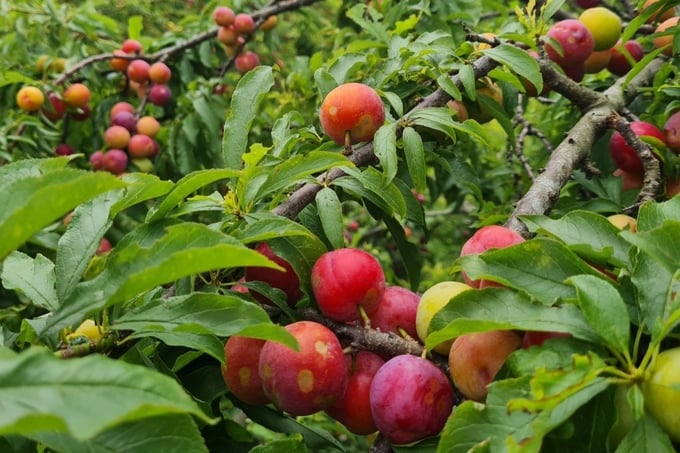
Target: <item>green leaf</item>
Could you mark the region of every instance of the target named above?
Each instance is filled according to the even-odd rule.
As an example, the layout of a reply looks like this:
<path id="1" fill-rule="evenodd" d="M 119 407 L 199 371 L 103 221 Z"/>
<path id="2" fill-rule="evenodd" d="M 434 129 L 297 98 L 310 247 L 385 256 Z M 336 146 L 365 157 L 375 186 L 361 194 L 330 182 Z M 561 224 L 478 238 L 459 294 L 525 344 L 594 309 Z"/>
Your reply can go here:
<path id="1" fill-rule="evenodd" d="M 172 282 L 183 277 L 200 273 L 222 269 L 247 266 L 261 266 L 281 269 L 276 264 L 232 238 L 201 224 L 186 222 L 172 225 L 147 224 L 128 234 L 118 243 L 109 256 L 102 272 L 93 279 L 79 284 L 74 290 L 72 295 L 49 320 L 47 330 L 43 335 L 54 335 L 59 328 L 75 323 L 83 313 L 94 311 L 106 306 L 128 300 L 159 285 Z"/>
<path id="2" fill-rule="evenodd" d="M 624 230 L 621 234 L 625 239 L 653 257 L 657 262 L 672 273 L 680 267 L 680 257 L 675 251 L 680 249 L 680 221 L 674 220 L 666 221 L 659 227 L 646 231 L 640 231 L 636 233 L 632 233 Z"/>
<path id="3" fill-rule="evenodd" d="M 117 425 L 160 415 L 179 414 L 192 414 L 206 422 L 211 421 L 174 380 L 160 373 L 135 365 L 97 355 L 69 360 L 60 360 L 48 351 L 36 348 L 4 358 L 0 363 L 0 435 L 26 435 L 49 431 L 67 433 L 77 439 L 88 439 Z"/>
<path id="4" fill-rule="evenodd" d="M 437 453 L 466 453 L 471 451 L 484 452 L 498 452 L 507 451 L 505 444 L 505 439 L 515 435 L 519 440 L 523 438 L 526 427 L 536 415 L 517 411 L 508 412 L 506 407 L 508 400 L 514 397 L 518 397 L 524 394 L 529 378 L 511 379 L 499 381 L 490 386 L 488 396 L 485 404 L 467 400 L 457 406 L 440 434 L 441 438 L 437 449 Z"/>
<path id="5" fill-rule="evenodd" d="M 388 215 L 396 215 L 403 217 L 406 212 L 406 204 L 403 195 L 395 185 L 391 184 L 385 187 L 382 183 L 382 176 L 376 169 L 369 167 L 361 171 L 354 168 L 348 167 L 343 169 L 349 176 L 341 177 L 333 181 L 333 185 L 339 186 L 358 198 L 365 198 Z"/>
<path id="6" fill-rule="evenodd" d="M 179 414 L 169 414 L 121 423 L 86 440 L 79 440 L 65 433 L 53 432 L 43 432 L 30 435 L 31 438 L 43 444 L 52 450 L 73 453 L 108 453 L 112 452 L 143 453 L 154 451 L 173 451 L 191 453 L 204 453 L 208 452 L 196 423 L 189 415 Z"/>
<path id="7" fill-rule="evenodd" d="M 242 154 L 247 150 L 248 136 L 249 132 L 262 100 L 272 87 L 274 83 L 272 68 L 268 66 L 260 66 L 248 72 L 240 79 L 232 96 L 231 107 L 224 128 L 222 147 L 224 162 L 227 168 L 238 169 L 242 167 Z"/>
<path id="8" fill-rule="evenodd" d="M 644 203 L 640 208 L 637 217 L 637 231 L 647 231 L 661 226 L 664 221 L 671 220 L 680 221 L 680 197 L 673 197 L 664 202 L 658 202 L 652 201 Z"/>
<path id="9" fill-rule="evenodd" d="M 104 192 L 124 186 L 123 182 L 108 172 L 90 172 L 76 169 L 64 168 L 47 171 L 43 174 L 35 174 L 36 168 L 27 170 L 29 176 L 21 170 L 21 176 L 14 175 L 4 178 L 5 172 L 0 172 L 0 186 L 2 193 L 0 201 L 0 260 L 10 252 L 18 248 L 33 235 L 80 204 Z M 88 190 L 81 190 L 86 186 Z"/>
<path id="10" fill-rule="evenodd" d="M 2 284 L 5 289 L 18 291 L 23 294 L 35 305 L 50 311 L 58 308 L 58 300 L 55 285 L 55 276 L 54 263 L 42 254 L 38 254 L 33 258 L 21 252 L 15 251 L 6 258 L 2 266 Z"/>
<path id="11" fill-rule="evenodd" d="M 139 15 L 135 15 L 128 18 L 128 28 L 127 26 L 128 34 L 128 38 L 139 40 L 142 36 L 142 32 L 144 28 L 144 20 L 143 16 Z"/>
<path id="12" fill-rule="evenodd" d="M 241 333 L 246 327 L 255 327 L 260 330 L 264 324 L 271 324 L 271 320 L 265 311 L 258 305 L 242 299 L 236 295 L 224 295 L 204 293 L 193 293 L 185 296 L 178 296 L 165 299 L 156 299 L 124 314 L 111 325 L 111 329 L 122 330 L 131 330 L 136 333 L 143 332 L 167 332 L 197 334 L 211 334 L 221 337 L 227 337 Z M 273 339 L 295 348 L 295 340 L 286 330 L 279 326 L 272 325 L 274 329 L 269 331 L 266 339 Z"/>
<path id="13" fill-rule="evenodd" d="M 342 153 L 321 151 L 314 151 L 301 155 L 295 155 L 274 166 L 258 166 L 238 183 L 245 187 L 245 194 L 239 194 L 246 206 L 254 204 L 264 197 L 273 194 L 279 194 L 294 185 L 304 181 L 308 177 L 335 167 L 346 165 L 352 165 Z M 255 185 L 253 181 L 258 181 L 260 185 Z"/>
<path id="14" fill-rule="evenodd" d="M 570 333 L 575 337 L 597 344 L 601 339 L 588 323 L 578 308 L 571 304 L 550 307 L 530 301 L 527 297 L 517 292 L 504 288 L 488 288 L 480 291 L 464 291 L 456 296 L 434 316 L 431 322 L 426 342 L 428 348 L 466 333 L 493 330 L 523 330 Z"/>
<path id="15" fill-rule="evenodd" d="M 543 89 L 543 80 L 539 66 L 536 60 L 525 51 L 513 46 L 506 44 L 501 45 L 483 50 L 485 55 L 502 64 L 512 71 L 525 78 L 535 87 L 539 94 Z"/>
<path id="16" fill-rule="evenodd" d="M 386 186 L 391 183 L 396 175 L 398 168 L 398 160 L 396 150 L 396 127 L 397 123 L 390 124 L 381 126 L 376 133 L 374 137 L 374 152 L 382 167 L 383 171 L 383 185 Z"/>
<path id="17" fill-rule="evenodd" d="M 315 198 L 318 214 L 326 237 L 334 249 L 344 247 L 344 234 L 342 214 L 342 206 L 338 196 L 334 190 L 328 187 L 325 187 L 317 193 Z"/>
<path id="18" fill-rule="evenodd" d="M 156 206 L 147 212 L 146 222 L 152 222 L 164 217 L 176 206 L 181 203 L 189 195 L 201 188 L 220 180 L 238 177 L 241 172 L 231 169 L 207 169 L 193 172 L 185 176 L 178 181 L 164 199 Z"/>
<path id="19" fill-rule="evenodd" d="M 422 194 L 427 190 L 426 175 L 427 168 L 425 158 L 423 142 L 419 134 L 411 127 L 406 127 L 403 131 L 403 142 L 404 152 L 409 173 L 411 179 L 415 188 Z"/>
<path id="20" fill-rule="evenodd" d="M 455 142 L 456 140 L 456 134 L 454 125 L 455 121 L 451 111 L 448 107 L 430 107 L 428 108 L 420 109 L 409 115 L 408 124 L 412 126 L 420 126 L 443 133 L 449 137 Z"/>
<path id="21" fill-rule="evenodd" d="M 466 94 L 472 101 L 476 100 L 477 94 L 476 85 L 476 81 L 474 73 L 474 69 L 471 65 L 467 64 L 460 67 L 459 71 L 458 76 L 463 86 L 464 90 Z"/>
<path id="22" fill-rule="evenodd" d="M 576 295 L 573 287 L 565 283 L 566 279 L 574 275 L 582 274 L 599 275 L 599 273 L 580 259 L 564 245 L 554 240 L 539 237 L 507 248 L 491 250 L 479 255 L 470 255 L 462 257 L 459 261 L 468 276 L 474 280 L 482 278 L 499 282 L 504 285 L 525 291 L 543 304 L 550 305 L 558 300 L 573 299 Z"/>
<path id="23" fill-rule="evenodd" d="M 240 225 L 239 229 L 232 232 L 233 236 L 243 243 L 248 244 L 260 242 L 280 237 L 299 236 L 304 236 L 306 241 L 311 243 L 316 242 L 321 248 L 323 245 L 319 239 L 308 229 L 303 225 L 288 218 L 267 212 L 248 213 L 244 218 L 246 221 L 244 225 Z"/>
<path id="24" fill-rule="evenodd" d="M 630 431 L 622 440 L 616 450 L 616 453 L 636 453 L 643 452 L 666 453 L 672 453 L 676 452 L 668 436 L 659 425 L 657 421 L 650 415 L 645 415 L 636 422 Z"/>
<path id="25" fill-rule="evenodd" d="M 212 357 L 217 361 L 224 362 L 224 342 L 214 335 L 190 332 L 176 331 L 148 330 L 140 330 L 125 337 L 125 342 L 148 337 L 154 338 L 169 346 L 175 346 L 194 350 Z"/>
<path id="26" fill-rule="evenodd" d="M 609 262 L 620 267 L 630 267 L 630 261 L 628 255 L 630 244 L 617 234 L 621 231 L 603 216 L 590 211 L 574 210 L 557 219 L 552 219 L 546 216 L 522 216 L 521 219 L 532 232 L 548 235 L 566 244 L 571 250 L 589 260 L 600 263 Z"/>
<path id="27" fill-rule="evenodd" d="M 588 322 L 610 347 L 629 358 L 630 322 L 624 301 L 615 287 L 610 283 L 600 278 L 588 275 L 579 275 L 569 278 L 567 282 L 575 286 L 577 293 L 577 299 L 583 314 Z"/>
<path id="28" fill-rule="evenodd" d="M 651 333 L 655 331 L 654 327 L 664 323 L 672 313 L 674 305 L 672 301 L 673 288 L 672 284 L 674 271 L 660 265 L 658 261 L 644 251 L 640 251 L 633 257 L 633 266 L 631 280 L 635 286 L 635 294 L 642 318 L 641 323 L 646 333 Z"/>
<path id="29" fill-rule="evenodd" d="M 295 433 L 291 435 L 289 438 L 272 440 L 263 445 L 258 445 L 251 449 L 248 453 L 305 453 L 309 452 L 308 448 L 305 445 L 303 435 Z"/>
<path id="30" fill-rule="evenodd" d="M 112 191 L 103 194 L 79 206 L 75 209 L 66 231 L 60 238 L 57 246 L 56 263 L 56 285 L 59 301 L 66 300 L 82 277 L 90 260 L 95 253 L 100 244 L 101 239 L 112 224 L 110 213 L 112 207 L 120 201 L 123 195 L 123 191 Z"/>
<path id="31" fill-rule="evenodd" d="M 310 424 L 303 424 L 268 406 L 252 406 L 236 400 L 233 401 L 254 422 L 280 433 L 301 433 L 307 446 L 314 451 L 318 451 L 328 448 L 332 448 L 341 451 L 345 450 L 340 442 L 327 432 Z"/>
<path id="32" fill-rule="evenodd" d="M 172 181 L 162 181 L 155 175 L 136 172 L 134 173 L 127 173 L 119 177 L 128 185 L 125 189 L 123 198 L 111 209 L 111 216 L 114 216 L 130 207 L 145 201 L 165 195 L 173 188 L 174 184 Z"/>

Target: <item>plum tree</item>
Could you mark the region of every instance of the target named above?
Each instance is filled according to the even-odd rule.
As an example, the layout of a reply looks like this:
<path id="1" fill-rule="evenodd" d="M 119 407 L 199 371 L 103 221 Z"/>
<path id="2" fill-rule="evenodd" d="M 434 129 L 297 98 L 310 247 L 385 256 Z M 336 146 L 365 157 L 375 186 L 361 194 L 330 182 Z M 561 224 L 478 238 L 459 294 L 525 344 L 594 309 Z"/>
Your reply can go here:
<path id="1" fill-rule="evenodd" d="M 330 407 L 342 396 L 346 389 L 348 377 L 348 372 L 341 344 L 333 332 L 321 324 L 309 321 L 299 321 L 286 325 L 285 329 L 292 334 L 299 344 L 299 351 L 295 351 L 280 343 L 272 341 L 267 341 L 260 352 L 259 375 L 262 380 L 265 394 L 279 408 L 293 415 L 306 415 L 321 411 Z"/>

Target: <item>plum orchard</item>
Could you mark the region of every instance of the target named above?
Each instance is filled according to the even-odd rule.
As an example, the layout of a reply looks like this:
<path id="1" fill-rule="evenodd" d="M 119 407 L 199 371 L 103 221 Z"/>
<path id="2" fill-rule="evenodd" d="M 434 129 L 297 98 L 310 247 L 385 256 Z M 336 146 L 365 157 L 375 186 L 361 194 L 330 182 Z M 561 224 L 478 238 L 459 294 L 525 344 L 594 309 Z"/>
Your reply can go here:
<path id="1" fill-rule="evenodd" d="M 149 16 L 128 16 L 124 5 L 105 16 L 95 0 L 78 6 L 29 1 L 0 6 L 11 31 L 0 41 L 13 66 L 0 72 L 0 238 L 0 333 L 0 451 L 428 451 L 671 452 L 680 442 L 679 338 L 680 120 L 676 1 L 621 2 L 615 9 L 599 2 L 396 1 L 364 2 L 299 0 L 197 7 L 186 1 L 173 12 L 158 2 Z M 163 11 L 170 16 L 160 32 L 151 26 Z"/>

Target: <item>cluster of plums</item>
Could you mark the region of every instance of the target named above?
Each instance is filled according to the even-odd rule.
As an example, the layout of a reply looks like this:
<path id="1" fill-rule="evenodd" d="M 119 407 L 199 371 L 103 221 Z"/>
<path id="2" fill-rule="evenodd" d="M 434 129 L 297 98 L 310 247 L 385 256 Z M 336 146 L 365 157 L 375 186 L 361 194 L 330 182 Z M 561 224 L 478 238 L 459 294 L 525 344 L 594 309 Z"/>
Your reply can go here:
<path id="1" fill-rule="evenodd" d="M 217 40 L 225 46 L 225 52 L 230 56 L 234 55 L 242 49 L 246 42 L 246 38 L 255 32 L 256 28 L 256 23 L 251 15 L 244 13 L 236 13 L 230 8 L 226 6 L 217 6 L 213 13 L 213 17 L 214 21 L 218 27 L 217 36 Z M 238 72 L 243 74 L 258 66 L 260 62 L 258 54 L 250 50 L 246 50 L 239 53 L 234 60 L 234 65 Z M 260 25 L 259 29 L 265 31 L 269 30 L 275 26 L 277 22 L 277 16 L 270 16 Z"/>
<path id="2" fill-rule="evenodd" d="M 225 344 L 224 380 L 233 395 L 250 404 L 272 404 L 295 416 L 324 411 L 357 434 L 369 434 L 379 430 L 392 444 L 405 444 L 438 434 L 448 418 L 454 405 L 454 386 L 465 398 L 481 401 L 485 399 L 487 387 L 513 350 L 537 344 L 554 335 L 538 332 L 495 331 L 462 335 L 454 340 L 436 346 L 433 351 L 448 357 L 449 375 L 427 358 L 406 354 L 386 358 L 370 351 L 348 349 L 328 327 L 314 321 L 298 321 L 284 327 L 298 340 L 298 352 L 278 342 L 233 336 Z M 460 292 L 496 285 L 492 282 L 471 280 L 464 274 L 465 283 L 454 281 L 439 282 L 420 295 L 406 288 L 387 285 L 382 267 L 377 259 L 362 249 L 342 248 L 323 253 L 313 265 L 311 275 L 312 296 L 317 308 L 326 318 L 342 323 L 365 324 L 377 330 L 425 342 L 432 317 Z M 255 249 L 281 266 L 284 270 L 256 267 L 245 268 L 245 282 L 263 282 L 283 292 L 289 305 L 293 306 L 303 297 L 298 276 L 288 262 L 275 254 L 269 245 L 262 243 Z M 504 248 L 524 241 L 516 232 L 501 226 L 488 226 L 480 229 L 465 243 L 460 255 L 482 253 L 491 248 Z M 261 303 L 273 304 L 264 295 L 250 289 L 250 294 Z"/>

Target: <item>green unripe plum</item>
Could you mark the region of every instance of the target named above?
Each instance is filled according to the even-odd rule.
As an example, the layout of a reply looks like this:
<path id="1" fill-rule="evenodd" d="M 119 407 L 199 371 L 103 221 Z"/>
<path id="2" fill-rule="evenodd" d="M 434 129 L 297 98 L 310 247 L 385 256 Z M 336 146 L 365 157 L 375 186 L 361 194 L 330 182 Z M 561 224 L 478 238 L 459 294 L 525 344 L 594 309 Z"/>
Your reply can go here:
<path id="1" fill-rule="evenodd" d="M 621 33 L 622 23 L 620 18 L 617 14 L 605 7 L 598 6 L 593 8 L 586 9 L 579 17 L 579 21 L 583 23 L 593 36 L 594 44 L 594 51 L 600 51 L 609 49 L 614 46 L 620 37 Z"/>
<path id="2" fill-rule="evenodd" d="M 435 314 L 441 310 L 450 300 L 450 299 L 464 291 L 471 289 L 471 287 L 464 283 L 453 281 L 445 281 L 436 284 L 429 288 L 422 294 L 417 308 L 416 317 L 416 329 L 418 336 L 422 342 L 425 342 L 431 321 Z M 448 355 L 453 339 L 436 345 L 433 350 L 444 355 Z"/>
<path id="3" fill-rule="evenodd" d="M 680 442 L 680 347 L 660 352 L 653 365 L 649 378 L 644 381 L 641 388 L 645 399 L 645 408 L 648 413 L 654 416 L 663 429 L 667 432 L 674 442 Z"/>

